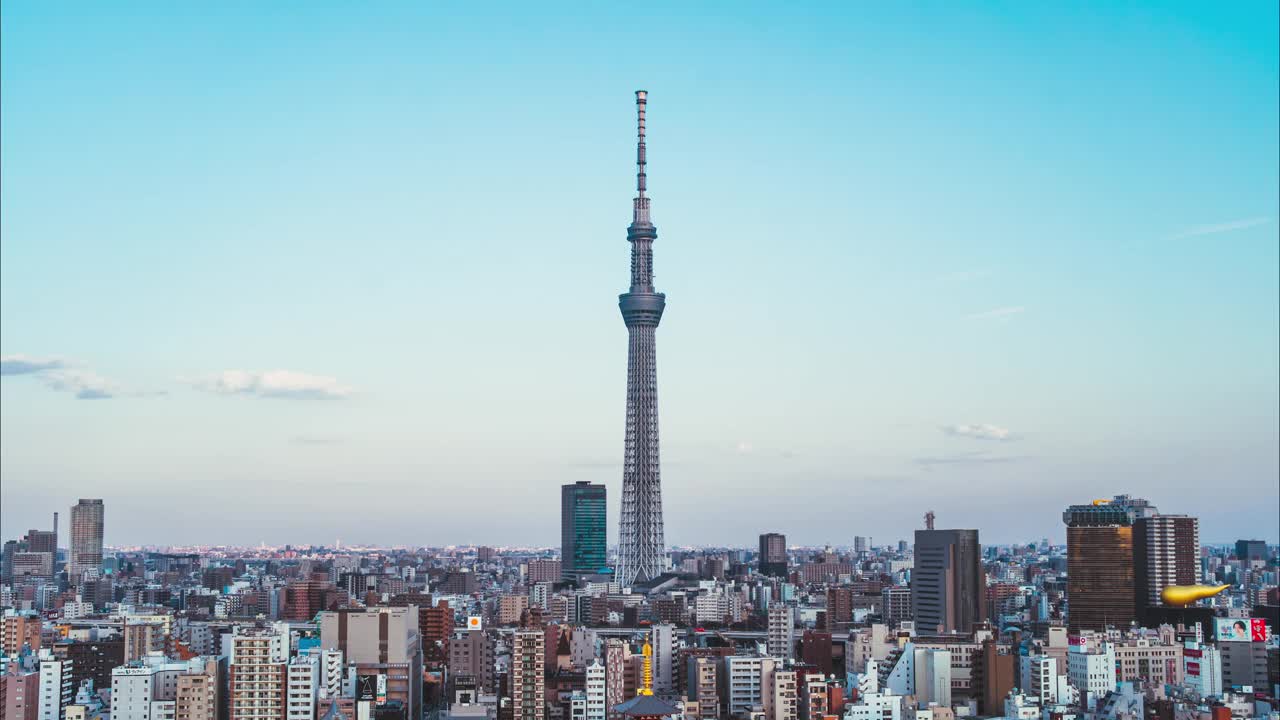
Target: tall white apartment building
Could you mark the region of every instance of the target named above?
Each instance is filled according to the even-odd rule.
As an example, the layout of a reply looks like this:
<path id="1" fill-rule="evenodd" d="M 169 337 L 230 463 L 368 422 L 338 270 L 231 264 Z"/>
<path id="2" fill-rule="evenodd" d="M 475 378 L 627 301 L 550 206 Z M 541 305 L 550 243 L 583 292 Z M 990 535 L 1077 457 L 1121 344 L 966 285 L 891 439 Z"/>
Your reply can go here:
<path id="1" fill-rule="evenodd" d="M 38 720 L 62 720 L 64 709 L 73 702 L 75 690 L 71 675 L 73 660 L 58 660 L 48 649 L 41 649 L 39 656 Z"/>
<path id="2" fill-rule="evenodd" d="M 1116 688 L 1116 662 L 1113 647 L 1110 643 L 1102 643 L 1099 652 L 1087 652 L 1085 646 L 1073 646 L 1067 657 L 1069 683 L 1080 693 L 1080 702 L 1089 711 L 1095 710 L 1100 699 Z"/>
<path id="3" fill-rule="evenodd" d="M 230 720 L 285 720 L 289 637 L 288 626 L 281 622 L 266 628 L 238 628 L 231 638 L 231 647 L 228 684 Z"/>
<path id="4" fill-rule="evenodd" d="M 594 660 L 586 669 L 585 686 L 585 714 L 586 720 L 606 720 L 606 669 L 598 660 Z"/>
<path id="5" fill-rule="evenodd" d="M 768 615 L 767 650 L 770 657 L 787 660 L 794 658 L 794 641 L 795 621 L 793 608 L 785 605 L 778 605 L 769 608 Z"/>
<path id="6" fill-rule="evenodd" d="M 726 699 L 729 716 L 746 716 L 756 707 L 762 705 L 762 682 L 764 658 L 751 656 L 731 656 L 724 658 L 724 671 L 721 684 L 721 697 Z"/>
<path id="7" fill-rule="evenodd" d="M 287 668 L 286 720 L 315 720 L 317 702 L 321 681 L 320 656 L 313 654 L 306 654 L 292 659 Z"/>

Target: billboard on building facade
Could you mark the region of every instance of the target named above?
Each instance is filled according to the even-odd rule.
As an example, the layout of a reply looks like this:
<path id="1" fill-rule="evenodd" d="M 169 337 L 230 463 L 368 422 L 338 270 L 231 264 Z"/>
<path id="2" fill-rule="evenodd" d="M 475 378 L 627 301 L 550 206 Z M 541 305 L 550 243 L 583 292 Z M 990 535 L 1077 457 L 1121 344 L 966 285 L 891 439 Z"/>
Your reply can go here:
<path id="1" fill-rule="evenodd" d="M 1219 641 L 1265 642 L 1267 638 L 1267 628 L 1265 618 L 1215 618 L 1215 638 Z"/>

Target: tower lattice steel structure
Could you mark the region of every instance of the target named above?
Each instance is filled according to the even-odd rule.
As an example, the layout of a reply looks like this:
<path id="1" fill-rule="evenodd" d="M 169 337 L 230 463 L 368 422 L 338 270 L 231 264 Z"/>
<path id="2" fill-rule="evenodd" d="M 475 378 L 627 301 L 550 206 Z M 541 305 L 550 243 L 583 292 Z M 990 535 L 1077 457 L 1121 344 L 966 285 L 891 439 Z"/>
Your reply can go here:
<path id="1" fill-rule="evenodd" d="M 655 333 L 665 308 L 665 295 L 654 291 L 652 267 L 652 244 L 658 234 L 650 219 L 650 200 L 646 195 L 646 170 L 645 119 L 647 92 L 636 91 L 638 125 L 637 164 L 637 196 L 634 200 L 633 219 L 627 233 L 631 248 L 631 291 L 619 296 L 619 304 L 629 335 L 626 426 L 619 550 L 616 578 L 624 587 L 653 579 L 664 570 L 665 554 L 659 459 L 659 431 L 657 398 Z"/>

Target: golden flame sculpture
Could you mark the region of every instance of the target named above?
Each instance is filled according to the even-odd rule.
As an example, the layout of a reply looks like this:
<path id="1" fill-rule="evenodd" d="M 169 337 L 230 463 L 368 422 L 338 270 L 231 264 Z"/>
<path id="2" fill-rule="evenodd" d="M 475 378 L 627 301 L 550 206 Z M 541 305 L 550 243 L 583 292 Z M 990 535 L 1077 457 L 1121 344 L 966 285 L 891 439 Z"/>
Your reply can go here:
<path id="1" fill-rule="evenodd" d="M 1175 606 L 1186 606 L 1199 600 L 1214 596 L 1228 588 L 1229 585 L 1212 586 L 1206 585 L 1187 585 L 1185 586 L 1168 586 L 1162 589 L 1161 598 L 1165 604 Z"/>

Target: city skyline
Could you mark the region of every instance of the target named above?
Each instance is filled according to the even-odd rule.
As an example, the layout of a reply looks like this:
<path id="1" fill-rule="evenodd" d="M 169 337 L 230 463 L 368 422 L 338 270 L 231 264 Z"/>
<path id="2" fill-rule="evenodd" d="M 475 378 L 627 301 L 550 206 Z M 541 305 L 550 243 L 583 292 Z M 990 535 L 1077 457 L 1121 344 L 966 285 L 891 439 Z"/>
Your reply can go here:
<path id="1" fill-rule="evenodd" d="M 664 229 L 660 286 L 679 298 L 680 312 L 663 324 L 664 497 L 668 545 L 751 545 L 772 530 L 799 544 L 850 544 L 854 535 L 907 539 L 931 508 L 944 528 L 980 528 L 985 545 L 1065 537 L 1061 508 L 1126 492 L 1199 519 L 1202 543 L 1279 538 L 1280 454 L 1277 51 L 1275 6 L 1068 9 L 745 9 L 731 17 L 659 4 L 641 29 L 613 8 L 545 18 L 514 7 L 497 26 L 465 13 L 399 6 L 360 16 L 323 7 L 304 19 L 158 7 L 132 12 L 6 3 L 0 12 L 4 194 L 0 198 L 0 522 L 7 531 L 42 526 L 84 496 L 106 500 L 106 544 L 319 543 L 556 545 L 560 486 L 590 480 L 621 499 L 621 331 L 612 305 L 625 261 L 618 230 L 631 179 L 631 91 L 643 86 L 662 102 L 650 125 Z M 609 545 L 617 544 L 618 502 L 611 499 Z M 616 48 L 641 44 L 644 56 L 617 58 Z M 377 519 L 350 509 L 377 502 Z"/>

